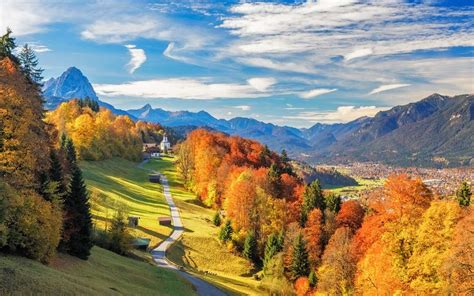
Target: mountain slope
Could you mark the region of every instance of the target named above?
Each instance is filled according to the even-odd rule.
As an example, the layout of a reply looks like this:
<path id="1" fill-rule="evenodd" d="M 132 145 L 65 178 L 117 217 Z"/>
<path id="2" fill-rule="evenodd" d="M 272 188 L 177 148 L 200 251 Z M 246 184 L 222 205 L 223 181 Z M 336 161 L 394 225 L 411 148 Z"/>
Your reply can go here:
<path id="1" fill-rule="evenodd" d="M 315 155 L 327 159 L 372 161 L 381 161 L 389 163 L 405 165 L 466 165 L 473 164 L 474 154 L 474 122 L 472 114 L 474 107 L 474 95 L 463 95 L 452 97 L 443 96 L 436 94 L 421 101 L 402 106 L 395 107 L 388 111 L 380 112 L 373 118 L 354 131 L 348 134 L 339 141 Z"/>
<path id="2" fill-rule="evenodd" d="M 57 78 L 51 78 L 43 84 L 43 95 L 45 99 L 45 105 L 46 109 L 51 110 L 55 109 L 62 103 L 74 99 L 82 99 L 88 97 L 98 102 L 100 106 L 111 110 L 115 115 L 128 115 L 128 112 L 116 108 L 110 104 L 99 100 L 96 93 L 88 79 L 77 67 L 70 67 Z"/>

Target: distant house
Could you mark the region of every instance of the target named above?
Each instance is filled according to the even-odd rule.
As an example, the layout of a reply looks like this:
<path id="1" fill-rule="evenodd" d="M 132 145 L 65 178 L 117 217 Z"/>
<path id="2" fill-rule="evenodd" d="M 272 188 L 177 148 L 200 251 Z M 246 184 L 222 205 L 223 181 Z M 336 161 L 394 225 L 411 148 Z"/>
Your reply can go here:
<path id="1" fill-rule="evenodd" d="M 149 181 L 153 183 L 160 183 L 161 177 L 161 175 L 159 174 L 150 174 L 149 177 Z"/>
<path id="2" fill-rule="evenodd" d="M 165 153 L 169 151 L 170 151 L 171 147 L 171 145 L 169 141 L 168 140 L 166 132 L 163 136 L 163 139 L 161 143 L 160 144 L 161 151 Z"/>
<path id="3" fill-rule="evenodd" d="M 155 158 L 160 158 L 161 155 L 160 154 L 161 151 L 160 146 L 158 143 L 143 143 L 143 151 L 142 149 L 144 159 Z"/>
<path id="4" fill-rule="evenodd" d="M 159 217 L 158 220 L 160 225 L 166 226 L 170 226 L 172 225 L 172 221 L 171 217 Z"/>

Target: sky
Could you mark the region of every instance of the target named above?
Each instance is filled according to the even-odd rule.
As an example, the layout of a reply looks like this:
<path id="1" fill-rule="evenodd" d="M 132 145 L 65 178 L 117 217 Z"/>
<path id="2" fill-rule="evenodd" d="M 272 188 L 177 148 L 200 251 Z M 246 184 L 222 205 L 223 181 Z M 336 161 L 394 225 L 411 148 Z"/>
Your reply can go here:
<path id="1" fill-rule="evenodd" d="M 46 78 L 58 76 L 70 66 L 76 66 L 89 78 L 100 99 L 123 109 L 137 109 L 148 103 L 154 107 L 169 110 L 207 111 L 218 118 L 249 117 L 280 125 L 309 127 L 318 122 L 328 123 L 347 122 L 362 116 L 370 116 L 394 106 L 419 100 L 433 93 L 449 95 L 474 93 L 474 2 L 466 0 L 429 0 L 425 1 L 383 0 L 243 1 L 209 1 L 205 0 L 153 1 L 129 0 L 113 1 L 1 0 L 0 5 L 0 28 L 11 27 L 18 45 L 29 44 L 35 49 Z"/>

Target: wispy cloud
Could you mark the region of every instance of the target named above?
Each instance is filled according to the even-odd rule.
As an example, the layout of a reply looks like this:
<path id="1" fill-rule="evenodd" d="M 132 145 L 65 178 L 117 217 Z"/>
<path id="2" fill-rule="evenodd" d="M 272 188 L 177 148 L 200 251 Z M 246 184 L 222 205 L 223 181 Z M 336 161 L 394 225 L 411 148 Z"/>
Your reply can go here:
<path id="1" fill-rule="evenodd" d="M 131 58 L 127 66 L 129 73 L 134 73 L 147 59 L 145 52 L 143 49 L 136 48 L 136 46 L 131 44 L 125 45 L 125 46 L 128 50 L 131 57 Z"/>
<path id="2" fill-rule="evenodd" d="M 239 109 L 243 111 L 247 111 L 251 110 L 251 106 L 247 105 L 240 105 L 238 106 L 234 106 L 234 108 Z"/>
<path id="3" fill-rule="evenodd" d="M 368 56 L 372 54 L 373 54 L 373 50 L 370 48 L 361 48 L 363 49 L 359 49 L 355 50 L 344 56 L 344 59 L 347 61 L 358 58 Z"/>
<path id="4" fill-rule="evenodd" d="M 337 91 L 337 89 L 331 89 L 321 88 L 319 89 L 314 89 L 307 92 L 304 92 L 300 93 L 300 97 L 305 99 L 309 99 L 312 98 L 326 94 Z"/>
<path id="5" fill-rule="evenodd" d="M 163 79 L 136 81 L 119 84 L 94 84 L 94 88 L 99 94 L 110 97 L 124 96 L 129 97 L 152 98 L 173 98 L 186 99 L 209 100 L 221 98 L 223 99 L 238 98 L 254 98 L 271 96 L 273 93 L 256 91 L 252 85 L 248 84 L 224 83 L 214 83 L 205 79 L 183 78 L 171 78 L 169 79 Z"/>
<path id="6" fill-rule="evenodd" d="M 277 81 L 275 78 L 269 77 L 256 77 L 247 80 L 248 84 L 252 86 L 257 90 L 261 92 L 263 92 L 267 91 L 268 88 L 277 83 Z"/>
<path id="7" fill-rule="evenodd" d="M 410 86 L 410 84 L 389 84 L 387 85 L 382 85 L 372 90 L 369 94 L 370 95 L 371 95 L 387 91 L 399 88 L 404 87 Z"/>
<path id="8" fill-rule="evenodd" d="M 348 122 L 357 119 L 361 117 L 366 116 L 372 117 L 377 113 L 388 109 L 387 107 L 365 106 L 340 106 L 334 111 L 312 112 L 307 111 L 298 113 L 297 115 L 287 116 L 283 118 L 294 120 L 304 121 L 308 121 L 312 123 L 320 122 L 325 123 Z"/>

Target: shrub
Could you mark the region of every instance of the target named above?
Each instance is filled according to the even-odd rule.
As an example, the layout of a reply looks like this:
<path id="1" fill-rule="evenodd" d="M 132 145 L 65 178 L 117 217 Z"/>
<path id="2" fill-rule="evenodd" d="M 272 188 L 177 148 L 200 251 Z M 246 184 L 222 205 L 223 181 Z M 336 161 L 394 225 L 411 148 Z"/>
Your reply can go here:
<path id="1" fill-rule="evenodd" d="M 59 206 L 46 201 L 34 192 L 30 192 L 17 195 L 9 199 L 9 209 L 6 218 L 6 224 L 9 230 L 7 242 L 8 248 L 12 251 L 17 252 L 30 258 L 38 260 L 47 263 L 55 253 L 61 237 L 62 213 Z"/>
<path id="2" fill-rule="evenodd" d="M 220 226 L 221 224 L 221 219 L 219 211 L 217 211 L 214 216 L 213 219 L 213 224 L 216 226 Z"/>

